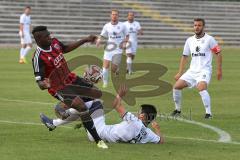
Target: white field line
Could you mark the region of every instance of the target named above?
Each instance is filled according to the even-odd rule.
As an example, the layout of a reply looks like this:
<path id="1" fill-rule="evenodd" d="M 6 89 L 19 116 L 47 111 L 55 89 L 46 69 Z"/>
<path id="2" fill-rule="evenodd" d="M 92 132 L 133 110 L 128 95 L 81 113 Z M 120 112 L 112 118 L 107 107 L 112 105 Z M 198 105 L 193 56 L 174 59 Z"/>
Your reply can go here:
<path id="1" fill-rule="evenodd" d="M 1 98 L 0 96 L 0 101 L 11 102 L 17 102 L 26 103 L 35 104 L 48 105 L 52 105 L 55 103 L 43 102 L 34 101 L 22 100 L 13 99 Z"/>
<path id="2" fill-rule="evenodd" d="M 165 136 L 166 137 L 172 139 L 181 139 L 185 140 L 200 141 L 210 142 L 219 143 L 224 143 L 216 140 L 201 139 L 199 138 L 182 137 L 181 137 Z M 0 123 L 16 124 L 19 125 L 31 125 L 40 126 L 44 126 L 44 125 L 40 123 L 28 122 L 20 122 L 12 121 L 4 120 L 0 120 Z M 230 144 L 236 144 L 240 145 L 240 142 L 223 142 L 227 144 L 229 143 Z M 73 127 L 67 126 L 58 126 L 62 128 L 73 129 Z"/>
<path id="3" fill-rule="evenodd" d="M 231 138 L 230 134 L 223 130 L 214 126 L 208 125 L 209 124 L 204 124 L 204 123 L 191 120 L 184 119 L 182 118 L 168 117 L 166 118 L 173 119 L 177 119 L 175 120 L 191 124 L 197 125 L 202 127 L 205 128 L 209 129 L 215 132 L 219 135 L 219 139 L 218 140 L 219 142 L 223 142 L 228 143 L 232 141 Z M 158 114 L 158 117 L 163 117 L 163 118 L 166 116 L 159 116 Z"/>
<path id="4" fill-rule="evenodd" d="M 203 141 L 216 142 L 220 142 L 234 144 L 240 144 L 240 142 L 233 142 L 231 139 L 231 138 L 230 134 L 225 131 L 221 129 L 210 125 L 195 121 L 191 120 L 189 120 L 181 118 L 168 117 L 166 118 L 172 119 L 176 119 L 179 121 L 191 124 L 197 125 L 201 127 L 209 129 L 215 132 L 219 135 L 219 139 L 217 140 L 213 140 L 201 139 L 195 138 L 177 137 L 167 137 L 170 138 L 180 139 L 193 140 Z M 31 103 L 34 104 L 52 105 L 55 103 L 41 102 L 33 101 L 8 99 L 4 98 L 0 98 L 0 101 L 15 102 Z M 25 122 L 17 122 L 4 120 L 0 120 L 1 123 L 21 124 L 24 125 L 43 125 L 39 123 Z M 62 126 L 66 128 L 72 128 L 67 126 L 66 126 Z M 159 116 L 158 114 L 158 117 L 166 117 L 164 116 Z"/>

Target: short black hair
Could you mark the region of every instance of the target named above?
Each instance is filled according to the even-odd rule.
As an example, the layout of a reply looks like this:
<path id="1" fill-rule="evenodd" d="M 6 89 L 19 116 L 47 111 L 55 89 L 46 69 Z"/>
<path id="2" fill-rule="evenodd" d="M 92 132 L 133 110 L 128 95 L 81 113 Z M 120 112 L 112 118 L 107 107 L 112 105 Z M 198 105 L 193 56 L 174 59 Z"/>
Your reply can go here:
<path id="1" fill-rule="evenodd" d="M 145 114 L 147 122 L 147 124 L 148 124 L 155 119 L 157 115 L 157 111 L 155 107 L 156 106 L 154 106 L 150 104 L 142 104 L 141 107 L 141 113 Z"/>
<path id="2" fill-rule="evenodd" d="M 194 22 L 196 21 L 200 21 L 204 24 L 202 25 L 205 26 L 205 20 L 202 18 L 196 18 L 195 17 Z"/>
<path id="3" fill-rule="evenodd" d="M 32 33 L 33 34 L 37 33 L 35 32 L 46 31 L 47 29 L 47 27 L 45 26 L 37 26 L 33 28 Z"/>

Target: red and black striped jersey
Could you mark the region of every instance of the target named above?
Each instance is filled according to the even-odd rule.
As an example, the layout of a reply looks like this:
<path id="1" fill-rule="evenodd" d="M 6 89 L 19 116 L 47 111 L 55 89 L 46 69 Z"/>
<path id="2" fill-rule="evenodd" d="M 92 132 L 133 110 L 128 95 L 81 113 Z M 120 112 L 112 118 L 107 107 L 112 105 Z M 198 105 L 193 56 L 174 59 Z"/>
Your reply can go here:
<path id="1" fill-rule="evenodd" d="M 63 44 L 55 38 L 53 38 L 49 50 L 45 50 L 39 47 L 38 46 L 33 56 L 32 61 L 34 72 L 35 77 L 36 81 L 40 81 L 46 79 L 44 78 L 48 78 L 50 81 L 50 86 L 51 86 L 48 90 L 50 94 L 55 95 L 57 91 L 63 88 L 68 84 L 70 84 L 75 81 L 77 76 L 69 70 L 67 63 L 63 55 L 64 51 L 63 50 Z"/>

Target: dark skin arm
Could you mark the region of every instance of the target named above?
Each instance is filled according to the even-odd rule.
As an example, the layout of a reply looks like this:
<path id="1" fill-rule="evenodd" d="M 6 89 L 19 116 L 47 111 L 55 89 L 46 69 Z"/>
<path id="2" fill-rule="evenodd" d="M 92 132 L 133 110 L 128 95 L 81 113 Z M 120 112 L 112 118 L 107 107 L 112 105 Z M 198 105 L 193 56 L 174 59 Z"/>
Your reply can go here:
<path id="1" fill-rule="evenodd" d="M 93 35 L 89 35 L 88 37 L 82 39 L 68 44 L 63 46 L 64 53 L 67 53 L 72 51 L 82 45 L 89 42 L 92 43 L 94 43 L 96 41 L 97 37 L 98 36 Z"/>
<path id="2" fill-rule="evenodd" d="M 44 80 L 38 81 L 37 82 L 38 85 L 41 90 L 44 90 L 50 88 L 50 84 L 49 79 L 45 78 Z"/>

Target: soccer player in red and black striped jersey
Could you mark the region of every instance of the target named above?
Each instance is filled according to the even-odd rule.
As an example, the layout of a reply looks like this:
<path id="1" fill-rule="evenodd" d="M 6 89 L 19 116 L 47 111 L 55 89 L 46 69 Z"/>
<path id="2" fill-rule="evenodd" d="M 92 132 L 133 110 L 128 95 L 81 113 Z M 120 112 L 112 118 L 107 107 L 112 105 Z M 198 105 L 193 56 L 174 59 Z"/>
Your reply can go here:
<path id="1" fill-rule="evenodd" d="M 35 78 L 37 83 L 41 90 L 47 89 L 50 94 L 59 100 L 64 103 L 69 107 L 75 109 L 81 113 L 80 116 L 84 126 L 91 134 L 94 138 L 96 142 L 98 147 L 103 148 L 107 148 L 106 144 L 102 141 L 98 134 L 96 130 L 92 119 L 84 103 L 92 100 L 96 98 L 101 98 L 102 92 L 82 78 L 73 73 L 69 70 L 68 66 L 63 54 L 70 52 L 85 43 L 89 42 L 94 43 L 97 37 L 93 35 L 91 35 L 85 38 L 71 43 L 67 45 L 65 45 L 55 38 L 51 38 L 46 26 L 38 26 L 33 29 L 32 33 L 37 44 L 37 48 L 35 52 L 32 60 Z"/>

